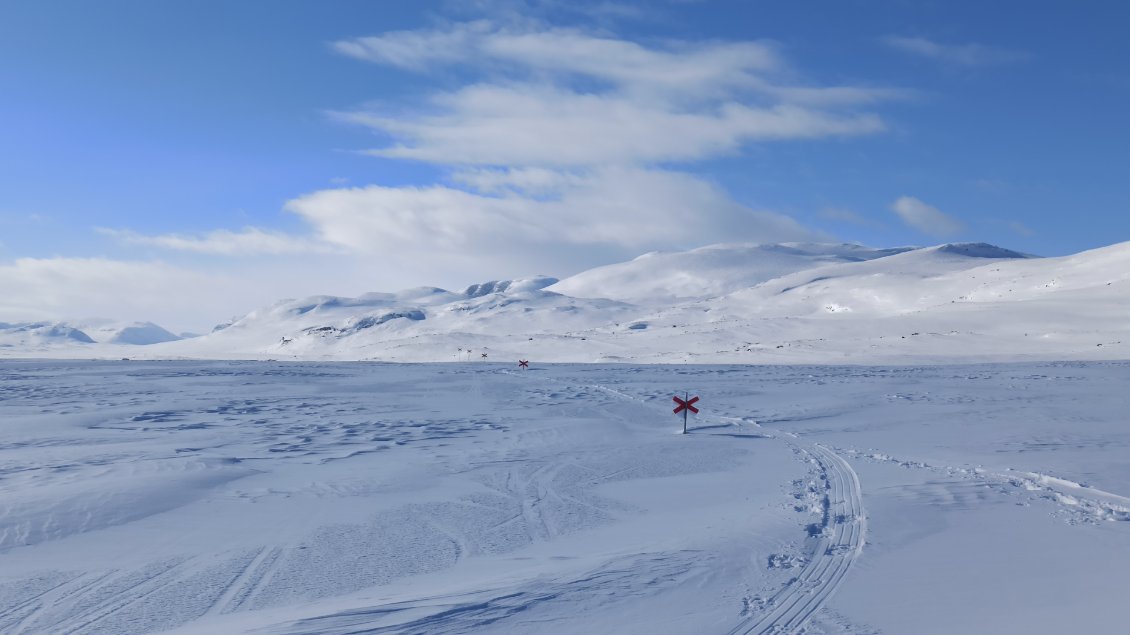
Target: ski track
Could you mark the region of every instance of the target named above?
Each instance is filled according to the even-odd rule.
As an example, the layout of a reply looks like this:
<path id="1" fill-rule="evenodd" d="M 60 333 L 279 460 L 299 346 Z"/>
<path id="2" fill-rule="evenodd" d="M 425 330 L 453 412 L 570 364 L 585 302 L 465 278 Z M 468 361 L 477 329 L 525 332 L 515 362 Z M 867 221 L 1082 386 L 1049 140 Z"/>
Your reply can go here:
<path id="1" fill-rule="evenodd" d="M 40 596 L 34 610 L 28 613 L 16 624 L 12 628 L 12 632 L 31 632 L 22 630 L 28 628 L 38 620 L 46 607 L 70 600 L 72 598 L 80 596 L 111 576 L 115 574 L 115 570 L 99 574 L 94 573 L 82 575 L 65 583 Z"/>
<path id="2" fill-rule="evenodd" d="M 275 563 L 283 551 L 282 547 L 259 549 L 161 561 L 140 569 L 103 571 L 85 574 L 56 585 L 8 609 L 0 618 L 0 633 L 49 633 L 56 635 L 95 633 L 141 633 L 165 629 L 171 619 L 179 625 L 206 615 L 234 612 L 254 595 L 273 572 Z"/>
<path id="3" fill-rule="evenodd" d="M 12 606 L 0 611 L 0 632 L 18 632 L 23 625 L 31 620 L 33 615 L 42 609 L 45 602 L 50 602 L 52 597 L 57 597 L 67 592 L 62 590 L 72 586 L 81 579 L 88 576 L 80 575 L 55 584 Z"/>
<path id="4" fill-rule="evenodd" d="M 51 625 L 53 631 L 59 635 L 68 635 L 86 630 L 108 617 L 162 589 L 170 578 L 175 577 L 177 569 L 183 566 L 183 562 L 177 562 L 167 568 L 128 587 L 90 608 L 86 609 L 69 619 L 57 622 Z"/>
<path id="5" fill-rule="evenodd" d="M 204 615 L 213 615 L 233 612 L 254 594 L 273 570 L 273 566 L 282 552 L 282 548 L 274 548 L 264 547 L 230 583 Z"/>
<path id="6" fill-rule="evenodd" d="M 810 560 L 797 576 L 765 603 L 762 610 L 752 614 L 730 631 L 728 635 L 744 635 L 798 632 L 823 606 L 843 582 L 849 570 L 862 551 L 866 538 L 866 520 L 859 477 L 843 458 L 822 445 L 815 444 L 804 450 L 819 465 L 826 489 L 825 511 L 819 540 Z"/>

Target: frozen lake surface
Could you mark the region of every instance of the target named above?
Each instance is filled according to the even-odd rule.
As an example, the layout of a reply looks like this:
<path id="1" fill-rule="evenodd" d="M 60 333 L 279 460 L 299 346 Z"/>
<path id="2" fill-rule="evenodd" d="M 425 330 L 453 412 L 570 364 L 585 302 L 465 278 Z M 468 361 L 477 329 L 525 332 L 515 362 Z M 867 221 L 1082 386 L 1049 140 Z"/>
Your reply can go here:
<path id="1" fill-rule="evenodd" d="M 503 364 L 421 364 L 225 362 L 0 361 L 0 633 L 178 633 L 1000 633 L 1127 632 L 1124 602 L 1130 588 L 1130 362 L 1088 362 L 896 367 L 539 365 L 526 372 Z M 670 398 L 685 391 L 702 398 L 685 437 Z"/>

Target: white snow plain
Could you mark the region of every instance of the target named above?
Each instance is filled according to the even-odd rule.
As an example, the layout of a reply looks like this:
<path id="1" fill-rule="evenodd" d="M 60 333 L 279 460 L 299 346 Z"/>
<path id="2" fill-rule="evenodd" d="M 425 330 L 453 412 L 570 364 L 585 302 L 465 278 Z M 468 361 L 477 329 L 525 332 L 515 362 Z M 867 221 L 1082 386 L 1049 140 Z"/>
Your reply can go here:
<path id="1" fill-rule="evenodd" d="M 1130 627 L 1123 606 L 1130 583 L 1130 432 L 1125 398 L 1130 362 L 1087 362 L 874 366 L 628 365 L 533 365 L 525 372 L 510 363 L 387 364 L 355 362 L 0 360 L 0 633 L 243 633 L 1117 633 Z M 685 391 L 702 397 L 685 436 L 670 398 Z"/>

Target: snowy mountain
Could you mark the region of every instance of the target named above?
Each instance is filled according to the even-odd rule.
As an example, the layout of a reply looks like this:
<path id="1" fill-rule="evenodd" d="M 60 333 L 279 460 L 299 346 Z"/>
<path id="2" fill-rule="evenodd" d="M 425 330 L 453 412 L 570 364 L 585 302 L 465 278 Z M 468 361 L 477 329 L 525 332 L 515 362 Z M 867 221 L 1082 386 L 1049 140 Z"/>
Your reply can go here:
<path id="1" fill-rule="evenodd" d="M 104 321 L 91 321 L 80 325 L 83 330 L 90 335 L 96 342 L 142 346 L 179 340 L 183 338 L 151 322 L 133 322 L 127 323 Z"/>
<path id="2" fill-rule="evenodd" d="M 92 319 L 72 322 L 0 323 L 0 356 L 66 356 L 113 355 L 124 351 L 109 350 L 118 346 L 139 347 L 184 339 L 151 322 L 119 322 Z"/>
<path id="3" fill-rule="evenodd" d="M 71 347 L 75 345 L 93 344 L 95 341 L 85 332 L 62 323 L 41 322 L 27 323 L 8 323 L 0 322 L 0 355 L 11 356 L 31 356 L 36 353 L 44 353 L 54 349 Z"/>
<path id="4" fill-rule="evenodd" d="M 493 281 L 472 285 L 460 293 L 427 286 L 394 293 L 371 293 L 355 298 L 317 296 L 300 300 L 287 300 L 246 315 L 220 330 L 179 347 L 164 349 L 178 354 L 226 357 L 225 351 L 255 351 L 260 355 L 287 357 L 353 358 L 383 355 L 385 348 L 411 346 L 414 342 L 425 343 L 430 348 L 447 341 L 438 357 L 451 360 L 451 354 L 482 347 L 483 338 L 529 341 L 530 335 L 591 329 L 623 316 L 634 316 L 641 310 L 634 305 L 609 300 L 572 298 L 545 289 L 558 280 L 546 276 L 522 279 Z"/>
<path id="5" fill-rule="evenodd" d="M 213 358 L 343 359 L 410 361 L 503 360 L 520 357 L 548 361 L 730 362 L 745 363 L 1001 359 L 1007 357 L 1056 358 L 1109 358 L 1130 355 L 1130 324 L 1124 318 L 1130 308 L 1130 242 L 1061 258 L 1038 258 L 987 244 L 950 244 L 924 248 L 873 249 L 854 245 L 789 244 L 773 245 L 718 245 L 682 252 L 648 254 L 627 262 L 596 268 L 560 281 L 545 276 L 483 282 L 458 292 L 428 286 L 394 293 L 370 293 L 354 298 L 322 296 L 282 301 L 223 324 L 210 334 L 188 340 L 156 342 L 127 354 L 146 357 Z M 123 346 L 177 337 L 153 325 L 136 325 L 115 331 L 88 329 L 97 346 L 84 345 L 82 354 L 127 355 Z M 0 354 L 12 356 L 24 351 L 60 357 L 76 345 L 44 346 L 26 338 L 0 349 Z"/>
<path id="6" fill-rule="evenodd" d="M 976 270 L 985 267 L 996 273 L 1004 265 L 1005 277 L 1011 275 L 1013 264 L 1032 257 L 986 244 L 945 245 L 902 252 L 881 259 L 825 265 L 799 271 L 707 301 L 712 310 L 744 315 L 755 313 L 780 317 L 795 317 L 825 313 L 864 313 L 870 315 L 902 314 L 942 304 L 965 297 L 961 292 L 978 287 Z M 980 272 L 982 279 L 988 274 Z"/>
<path id="7" fill-rule="evenodd" d="M 628 262 L 594 268 L 561 281 L 548 289 L 575 297 L 600 297 L 645 304 L 664 303 L 717 296 L 749 287 L 792 273 L 825 265 L 866 261 L 912 250 L 911 248 L 877 249 L 848 244 L 783 243 L 767 244 L 712 245 L 683 252 L 651 252 Z"/>
<path id="8" fill-rule="evenodd" d="M 828 266 L 794 273 L 745 290 L 664 311 L 655 320 L 680 327 L 680 340 L 715 359 L 763 361 L 950 360 L 984 360 L 1008 358 L 1120 358 L 1130 354 L 1130 331 L 1124 317 L 1130 304 L 1130 242 L 1062 258 L 1034 258 L 984 245 L 950 245 L 910 251 L 875 261 Z M 726 353 L 721 346 L 735 346 Z"/>

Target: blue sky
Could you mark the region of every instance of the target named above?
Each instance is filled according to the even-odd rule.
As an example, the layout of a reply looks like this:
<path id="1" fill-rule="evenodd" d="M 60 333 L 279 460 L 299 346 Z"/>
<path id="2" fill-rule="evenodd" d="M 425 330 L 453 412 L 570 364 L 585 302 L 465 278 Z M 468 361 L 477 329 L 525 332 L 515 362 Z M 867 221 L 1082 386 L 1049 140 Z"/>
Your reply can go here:
<path id="1" fill-rule="evenodd" d="M 456 288 L 485 279 L 538 274 L 565 275 L 655 249 L 681 249 L 722 241 L 835 240 L 882 246 L 980 240 L 1043 255 L 1061 255 L 1130 239 L 1125 151 L 1129 145 L 1130 57 L 1124 39 L 1130 8 L 1115 2 L 954 2 L 851 0 L 836 2 L 304 2 L 288 1 L 98 2 L 46 0 L 0 6 L 0 316 L 0 321 L 98 316 L 154 320 L 179 329 L 198 329 L 276 299 L 317 293 L 352 294 L 427 284 Z"/>

